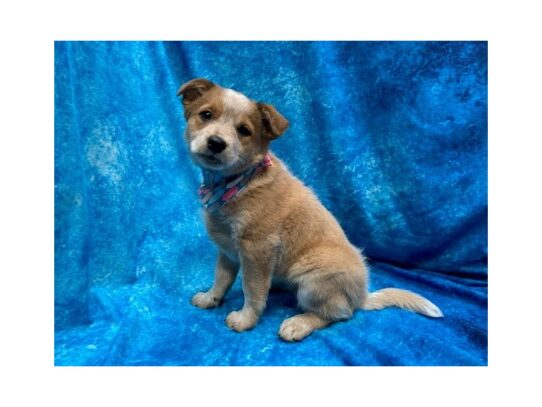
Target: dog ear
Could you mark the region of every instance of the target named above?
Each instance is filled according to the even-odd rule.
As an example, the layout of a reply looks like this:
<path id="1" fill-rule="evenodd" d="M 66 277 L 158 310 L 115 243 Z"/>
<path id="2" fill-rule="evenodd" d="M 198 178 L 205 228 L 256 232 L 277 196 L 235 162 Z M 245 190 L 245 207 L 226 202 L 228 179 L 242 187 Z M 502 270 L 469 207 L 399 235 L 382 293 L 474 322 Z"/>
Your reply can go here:
<path id="1" fill-rule="evenodd" d="M 273 106 L 267 104 L 261 103 L 257 103 L 257 106 L 262 118 L 262 122 L 264 129 L 265 134 L 268 138 L 272 140 L 277 138 L 281 136 L 287 129 L 289 125 L 288 120 L 283 117 Z"/>
<path id="2" fill-rule="evenodd" d="M 182 102 L 184 106 L 186 106 L 191 103 L 195 100 L 199 98 L 202 94 L 215 86 L 213 82 L 203 78 L 198 78 L 190 81 L 182 85 L 177 92 L 177 96 L 182 96 Z"/>

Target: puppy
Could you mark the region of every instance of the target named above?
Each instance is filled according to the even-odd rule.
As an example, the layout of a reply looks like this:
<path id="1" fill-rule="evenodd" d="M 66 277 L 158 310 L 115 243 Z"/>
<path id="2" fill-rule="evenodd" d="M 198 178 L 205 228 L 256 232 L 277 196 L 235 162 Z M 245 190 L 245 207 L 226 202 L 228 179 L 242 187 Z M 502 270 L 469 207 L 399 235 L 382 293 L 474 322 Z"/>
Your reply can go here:
<path id="1" fill-rule="evenodd" d="M 205 224 L 210 236 L 219 248 L 214 284 L 208 291 L 195 294 L 191 301 L 193 305 L 206 309 L 218 306 L 242 268 L 244 304 L 241 310 L 231 312 L 226 319 L 226 325 L 234 331 L 241 332 L 253 328 L 264 310 L 272 280 L 282 280 L 295 292 L 301 313 L 283 321 L 277 334 L 285 341 L 298 341 L 336 321 L 350 319 L 356 309 L 373 310 L 396 306 L 432 317 L 443 317 L 438 307 L 421 296 L 405 290 L 390 288 L 368 293 L 368 272 L 362 254 L 348 240 L 337 221 L 319 201 L 314 193 L 293 176 L 279 159 L 268 151 L 270 143 L 282 135 L 288 127 L 288 121 L 270 105 L 256 102 L 231 89 L 223 88 L 205 79 L 194 79 L 182 85 L 177 94 L 182 98 L 187 125 L 185 135 L 191 157 L 202 170 L 204 181 L 198 192 L 204 207 Z"/>

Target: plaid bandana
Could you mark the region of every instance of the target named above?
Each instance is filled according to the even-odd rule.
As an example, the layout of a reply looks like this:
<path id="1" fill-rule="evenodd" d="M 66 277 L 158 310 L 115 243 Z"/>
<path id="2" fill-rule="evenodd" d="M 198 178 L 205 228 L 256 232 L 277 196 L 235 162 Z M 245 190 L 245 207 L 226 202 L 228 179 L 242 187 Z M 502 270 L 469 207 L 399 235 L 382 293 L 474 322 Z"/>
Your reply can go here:
<path id="1" fill-rule="evenodd" d="M 225 205 L 242 191 L 253 177 L 267 167 L 272 166 L 272 162 L 269 154 L 266 154 L 261 162 L 250 167 L 242 173 L 235 174 L 227 177 L 223 177 L 219 174 L 211 171 L 203 170 L 203 182 L 198 191 L 199 198 L 204 208 L 211 212 L 214 212 Z"/>

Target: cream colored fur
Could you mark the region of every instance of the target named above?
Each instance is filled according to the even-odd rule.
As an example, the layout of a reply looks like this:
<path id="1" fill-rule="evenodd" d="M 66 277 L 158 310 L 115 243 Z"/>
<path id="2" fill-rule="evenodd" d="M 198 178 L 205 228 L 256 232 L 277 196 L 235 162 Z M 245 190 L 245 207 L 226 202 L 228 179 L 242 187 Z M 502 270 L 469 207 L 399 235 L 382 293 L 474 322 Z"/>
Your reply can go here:
<path id="1" fill-rule="evenodd" d="M 285 320 L 279 330 L 279 336 L 286 341 L 297 341 L 335 321 L 350 319 L 356 309 L 372 310 L 396 306 L 432 317 L 442 317 L 440 309 L 424 298 L 409 291 L 389 288 L 372 293 L 368 292 L 368 271 L 362 254 L 348 240 L 338 222 L 319 201 L 313 192 L 294 177 L 277 157 L 271 154 L 273 164 L 253 179 L 239 195 L 215 213 L 204 212 L 205 223 L 210 236 L 219 248 L 214 284 L 207 292 L 197 293 L 192 299 L 193 304 L 201 308 L 211 308 L 219 305 L 241 269 L 245 301 L 242 309 L 230 313 L 226 319 L 226 326 L 240 332 L 253 328 L 264 311 L 273 277 L 283 280 L 296 295 L 301 313 Z M 182 86 L 179 92 L 183 99 L 187 121 L 186 141 L 190 144 L 197 143 L 201 153 L 204 138 L 213 135 L 227 134 L 228 145 L 225 151 L 215 155 L 216 163 L 201 162 L 201 157 L 194 157 L 196 164 L 227 174 L 238 172 L 262 159 L 271 140 L 281 135 L 289 124 L 272 106 L 257 103 L 203 79 L 196 79 Z M 249 137 L 235 135 L 235 128 L 244 123 L 254 131 Z M 198 116 L 202 109 L 211 109 L 213 120 L 204 123 Z"/>

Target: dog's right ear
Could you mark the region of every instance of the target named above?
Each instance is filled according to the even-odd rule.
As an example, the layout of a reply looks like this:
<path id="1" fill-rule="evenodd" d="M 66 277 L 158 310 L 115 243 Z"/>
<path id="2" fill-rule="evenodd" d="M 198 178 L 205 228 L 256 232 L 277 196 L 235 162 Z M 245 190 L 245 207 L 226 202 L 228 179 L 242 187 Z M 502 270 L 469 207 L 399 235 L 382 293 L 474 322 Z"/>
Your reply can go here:
<path id="1" fill-rule="evenodd" d="M 182 102 L 185 107 L 192 102 L 200 97 L 203 93 L 216 86 L 213 82 L 203 78 L 198 78 L 190 81 L 182 85 L 178 90 L 177 95 L 182 97 Z"/>

